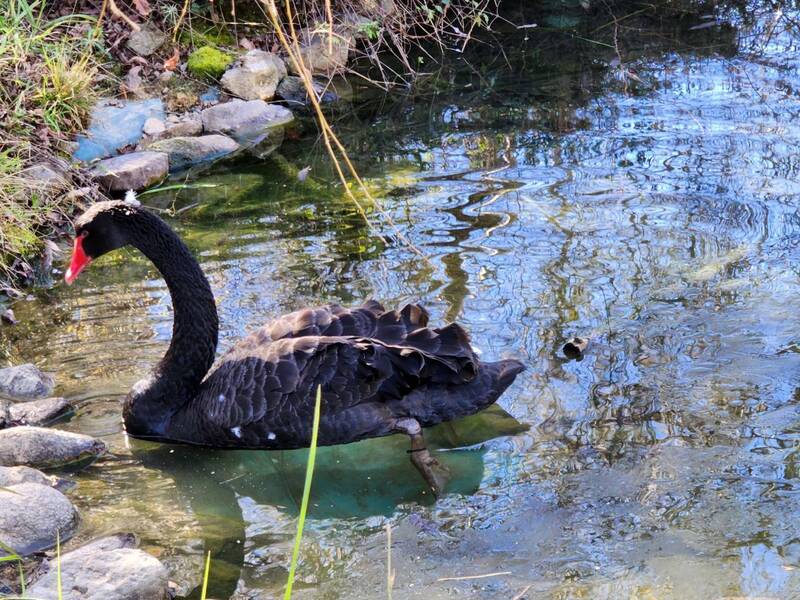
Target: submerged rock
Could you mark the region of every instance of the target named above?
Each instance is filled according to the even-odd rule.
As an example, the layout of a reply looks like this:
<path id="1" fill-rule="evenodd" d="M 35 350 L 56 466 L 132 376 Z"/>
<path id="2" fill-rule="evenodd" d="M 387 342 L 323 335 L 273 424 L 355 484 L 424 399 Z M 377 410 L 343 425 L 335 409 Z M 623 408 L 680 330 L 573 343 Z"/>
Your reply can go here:
<path id="1" fill-rule="evenodd" d="M 103 442 L 89 436 L 65 431 L 29 426 L 18 426 L 0 431 L 0 466 L 15 466 L 22 465 L 45 469 L 92 461 L 105 452 L 107 448 Z"/>
<path id="2" fill-rule="evenodd" d="M 222 77 L 221 82 L 224 88 L 233 95 L 246 100 L 269 100 L 273 98 L 278 84 L 287 74 L 286 66 L 281 58 L 274 54 L 259 50 L 251 50 L 244 55 L 233 67 L 228 69 Z"/>
<path id="3" fill-rule="evenodd" d="M 239 144 L 227 136 L 216 134 L 197 137 L 174 137 L 155 142 L 147 146 L 151 150 L 167 153 L 169 160 L 170 170 L 177 171 L 198 164 L 215 160 L 234 152 L 239 148 Z"/>
<path id="4" fill-rule="evenodd" d="M 149 56 L 161 47 L 167 40 L 167 35 L 155 26 L 149 23 L 147 23 L 141 27 L 139 31 L 133 31 L 130 35 L 127 42 L 127 47 L 140 56 L 145 57 Z"/>
<path id="5" fill-rule="evenodd" d="M 87 162 L 97 159 L 116 155 L 121 148 L 135 144 L 142 138 L 144 123 L 150 118 L 164 119 L 164 108 L 161 99 L 152 99 L 132 101 L 108 100 L 98 103 L 92 111 L 89 127 L 85 133 L 77 136 L 78 147 L 73 156 L 77 160 Z"/>
<path id="6" fill-rule="evenodd" d="M 52 376 L 41 371 L 34 364 L 24 364 L 0 369 L 0 394 L 14 398 L 25 399 L 43 398 L 52 394 L 55 384 Z"/>
<path id="7" fill-rule="evenodd" d="M 159 183 L 167 176 L 169 169 L 169 162 L 167 154 L 159 152 L 147 151 L 142 151 L 102 160 L 92 169 L 92 175 L 99 184 L 108 191 L 115 192 L 123 192 L 129 190 L 137 191 Z"/>
<path id="8" fill-rule="evenodd" d="M 231 136 L 238 142 L 242 144 L 247 144 L 259 139 L 271 128 L 285 125 L 292 121 L 294 117 L 290 111 L 284 107 L 268 104 L 261 100 L 233 100 L 226 103 L 204 109 L 201 114 L 204 130 L 208 132 L 216 132 Z"/>
<path id="9" fill-rule="evenodd" d="M 268 130 L 258 138 L 251 140 L 247 148 L 247 153 L 259 159 L 263 159 L 270 155 L 282 145 L 285 135 L 285 129 L 282 127 L 275 127 Z"/>
<path id="10" fill-rule="evenodd" d="M 304 106 L 310 104 L 310 101 L 305 86 L 301 77 L 295 76 L 286 76 L 281 81 L 276 90 L 276 95 L 288 103 L 299 104 Z M 319 101 L 324 104 L 335 102 L 339 99 L 336 93 L 327 89 L 324 85 L 317 81 L 313 81 L 313 89 Z"/>
<path id="11" fill-rule="evenodd" d="M 59 491 L 46 484 L 26 482 L 2 487 L 0 491 L 0 540 L 18 554 L 24 556 L 56 546 L 57 533 L 62 542 L 73 534 L 78 522 L 78 514 L 71 502 Z"/>
<path id="12" fill-rule="evenodd" d="M 135 541 L 132 535 L 123 534 L 98 540 L 62 555 L 60 565 L 63 600 L 165 600 L 168 596 L 168 573 L 166 568 L 159 560 L 143 551 L 133 548 Z M 48 571 L 28 589 L 29 596 L 37 598 L 56 598 L 58 590 L 57 566 L 55 560 L 51 560 L 43 566 Z"/>
<path id="13" fill-rule="evenodd" d="M 27 425 L 44 426 L 49 424 L 72 411 L 72 405 L 62 397 L 55 397 L 23 402 L 13 402 L 0 399 L 0 426 L 3 422 L 8 426 Z"/>

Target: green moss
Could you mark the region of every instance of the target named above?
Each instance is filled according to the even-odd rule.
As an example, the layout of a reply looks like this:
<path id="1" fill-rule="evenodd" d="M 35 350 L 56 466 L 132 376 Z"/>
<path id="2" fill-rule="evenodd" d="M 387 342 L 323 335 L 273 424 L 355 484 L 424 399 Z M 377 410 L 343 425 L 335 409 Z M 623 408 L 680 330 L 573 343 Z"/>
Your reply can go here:
<path id="1" fill-rule="evenodd" d="M 204 46 L 194 51 L 189 57 L 187 66 L 190 73 L 197 77 L 219 79 L 226 69 L 231 63 L 233 59 L 230 55 L 215 48 L 208 46 Z"/>
<path id="2" fill-rule="evenodd" d="M 237 43 L 235 39 L 225 26 L 219 25 L 203 29 L 201 28 L 185 28 L 181 31 L 180 38 L 182 42 L 194 46 L 231 47 L 236 47 Z"/>

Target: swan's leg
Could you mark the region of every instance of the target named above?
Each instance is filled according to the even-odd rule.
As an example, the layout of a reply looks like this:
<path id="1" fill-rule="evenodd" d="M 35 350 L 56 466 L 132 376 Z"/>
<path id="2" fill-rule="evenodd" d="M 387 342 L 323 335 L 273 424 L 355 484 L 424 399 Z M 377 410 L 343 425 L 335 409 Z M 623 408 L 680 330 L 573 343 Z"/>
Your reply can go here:
<path id="1" fill-rule="evenodd" d="M 409 452 L 411 461 L 424 478 L 436 497 L 440 497 L 449 477 L 449 471 L 431 455 L 426 446 L 421 426 L 414 418 L 403 418 L 396 421 L 395 427 L 398 432 L 406 433 L 411 438 L 411 448 Z"/>

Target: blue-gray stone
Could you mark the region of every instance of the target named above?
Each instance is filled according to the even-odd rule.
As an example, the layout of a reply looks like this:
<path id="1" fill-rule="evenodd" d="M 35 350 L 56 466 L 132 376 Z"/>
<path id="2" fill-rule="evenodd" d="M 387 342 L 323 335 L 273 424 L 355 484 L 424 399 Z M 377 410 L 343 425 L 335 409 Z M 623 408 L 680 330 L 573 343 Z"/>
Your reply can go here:
<path id="1" fill-rule="evenodd" d="M 161 99 L 154 98 L 145 100 L 129 101 L 105 100 L 97 104 L 93 109 L 88 130 L 75 138 L 79 145 L 73 156 L 77 160 L 85 162 L 116 155 L 121 148 L 139 142 L 143 135 L 143 127 L 146 120 L 150 118 L 164 120 L 164 107 Z"/>
<path id="2" fill-rule="evenodd" d="M 166 153 L 169 158 L 169 167 L 171 172 L 179 171 L 201 163 L 209 163 L 238 150 L 239 144 L 226 136 L 215 134 L 196 137 L 175 137 L 154 142 L 148 146 L 148 150 Z"/>
<path id="3" fill-rule="evenodd" d="M 221 94 L 220 89 L 217 87 L 212 86 L 199 96 L 199 100 L 204 103 L 214 103 L 219 102 Z"/>

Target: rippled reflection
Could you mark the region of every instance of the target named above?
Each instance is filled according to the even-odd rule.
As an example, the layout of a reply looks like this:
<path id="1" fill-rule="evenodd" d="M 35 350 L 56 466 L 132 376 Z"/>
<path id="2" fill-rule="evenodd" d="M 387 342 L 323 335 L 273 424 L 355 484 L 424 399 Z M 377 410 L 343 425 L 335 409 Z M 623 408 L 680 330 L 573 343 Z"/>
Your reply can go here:
<path id="1" fill-rule="evenodd" d="M 397 598 L 512 598 L 528 586 L 527 598 L 647 598 L 792 597 L 800 587 L 800 528 L 796 517 L 800 475 L 800 354 L 798 277 L 800 100 L 795 13 L 758 3 L 717 9 L 727 24 L 707 28 L 711 8 L 655 15 L 639 6 L 615 5 L 622 60 L 616 56 L 607 13 L 561 3 L 533 16 L 521 8 L 516 22 L 541 22 L 543 31 L 517 30 L 506 58 L 466 53 L 454 67 L 429 76 L 413 100 L 366 103 L 337 122 L 362 171 L 401 231 L 430 257 L 425 263 L 384 228 L 385 242 L 369 230 L 330 177 L 320 151 L 308 138 L 271 161 L 243 164 L 204 180 L 218 185 L 153 199 L 156 208 L 191 207 L 172 221 L 201 259 L 219 300 L 223 347 L 277 313 L 324 301 L 354 303 L 372 295 L 390 304 L 421 298 L 437 320 L 464 322 L 485 357 L 518 356 L 530 366 L 493 413 L 434 431 L 434 443 L 455 475 L 449 495 L 436 504 L 424 497 L 398 437 L 325 450 L 320 455 L 298 597 L 377 598 L 385 590 L 386 523 L 392 526 Z M 63 427 L 105 437 L 115 453 L 82 474 L 75 494 L 85 519 L 79 538 L 131 528 L 170 568 L 183 593 L 196 595 L 206 549 L 214 554 L 214 597 L 256 598 L 279 593 L 285 579 L 303 473 L 305 453 L 223 453 L 126 442 L 120 434 L 120 397 L 164 351 L 171 328 L 171 310 L 163 283 L 143 260 L 131 252 L 95 263 L 81 286 L 48 290 L 15 307 L 21 326 L 1 331 L 11 355 L 58 371 L 59 392 L 79 403 L 78 415 Z M 592 338 L 584 361 L 566 361 L 559 349 L 575 334 Z M 309 184 L 287 175 L 286 162 L 314 166 Z M 509 571 L 507 575 L 478 580 L 439 582 L 439 578 Z"/>

